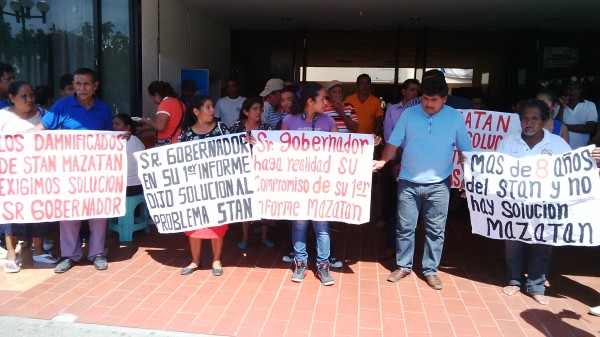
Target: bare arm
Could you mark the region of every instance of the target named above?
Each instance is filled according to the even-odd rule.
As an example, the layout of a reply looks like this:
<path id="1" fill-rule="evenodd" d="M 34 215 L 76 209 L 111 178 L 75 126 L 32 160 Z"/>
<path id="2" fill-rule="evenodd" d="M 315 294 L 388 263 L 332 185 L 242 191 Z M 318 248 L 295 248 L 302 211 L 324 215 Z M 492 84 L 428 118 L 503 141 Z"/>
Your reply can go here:
<path id="1" fill-rule="evenodd" d="M 595 132 L 597 124 L 596 122 L 588 122 L 584 124 L 565 124 L 569 131 L 577 133 L 586 134 L 592 134 Z"/>
<path id="2" fill-rule="evenodd" d="M 41 124 L 39 124 L 32 128 L 27 131 L 42 131 L 46 130 L 46 127 L 40 123 Z"/>
<path id="3" fill-rule="evenodd" d="M 381 169 L 386 163 L 388 161 L 392 159 L 395 155 L 398 147 L 395 146 L 388 143 L 385 146 L 380 160 L 373 160 L 373 171 L 377 171 Z"/>
<path id="4" fill-rule="evenodd" d="M 154 121 L 148 118 L 146 118 L 142 119 L 137 123 L 142 124 L 142 129 L 145 131 L 150 130 L 154 130 L 158 132 L 165 130 L 170 119 L 170 116 L 165 113 L 161 113 L 156 115 L 156 119 Z"/>
<path id="5" fill-rule="evenodd" d="M 374 122 L 374 133 L 379 136 L 382 136 L 383 134 L 383 116 L 376 116 Z"/>
<path id="6" fill-rule="evenodd" d="M 350 132 L 354 133 L 358 131 L 358 123 L 355 121 L 349 116 L 344 112 L 344 104 L 341 102 L 336 102 L 332 103 L 332 105 L 335 110 L 342 120 Z"/>
<path id="7" fill-rule="evenodd" d="M 560 134 L 559 132 L 560 137 L 562 137 L 567 143 L 568 144 L 570 143 L 570 139 L 568 129 L 566 126 L 566 125 L 563 124 L 561 127 Z"/>

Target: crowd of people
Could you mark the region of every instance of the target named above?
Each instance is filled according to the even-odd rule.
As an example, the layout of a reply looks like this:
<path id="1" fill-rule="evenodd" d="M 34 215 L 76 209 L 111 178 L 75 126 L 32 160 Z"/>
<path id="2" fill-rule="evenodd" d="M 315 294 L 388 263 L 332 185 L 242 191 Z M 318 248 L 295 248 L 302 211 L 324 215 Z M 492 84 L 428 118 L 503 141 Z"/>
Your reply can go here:
<path id="1" fill-rule="evenodd" d="M 379 195 L 381 210 L 371 213 L 381 214 L 379 224 L 387 227 L 387 250 L 381 259 L 394 259 L 396 268 L 388 277 L 389 282 L 399 282 L 413 271 L 415 230 L 420 215 L 424 221 L 425 245 L 421 269 L 426 283 L 437 291 L 444 287 L 437 274 L 441 259 L 451 190 L 450 183 L 455 147 L 460 152 L 473 150 L 462 114 L 457 109 L 485 109 L 484 97 L 476 96 L 471 100 L 451 95 L 443 73 L 436 69 L 425 72 L 421 80 L 407 78 L 401 86 L 401 101 L 384 109 L 381 100 L 372 94 L 370 75 L 362 74 L 356 80 L 356 93 L 344 98 L 343 83 L 334 79 L 324 86 L 313 81 L 298 85 L 271 78 L 257 97 L 242 97 L 237 80 L 231 78 L 225 82 L 225 96 L 214 102 L 208 97 L 195 95 L 196 85 L 191 80 L 182 81 L 180 98 L 169 82 L 154 81 L 147 87 L 149 98 L 157 107 L 154 118 L 133 118 L 126 114 L 112 115 L 109 105 L 96 96 L 99 80 L 92 69 L 82 68 L 60 79 L 60 99 L 54 102 L 45 87 L 35 88 L 25 81 L 15 81 L 15 70 L 9 65 L 0 62 L 0 132 L 11 133 L 29 130 L 111 130 L 128 132 L 127 155 L 145 148 L 136 134 L 156 133 L 155 147 L 180 142 L 195 141 L 226 134 L 259 130 L 290 130 L 374 134 L 375 144 L 386 144 L 372 162 L 373 172 L 379 171 L 380 183 L 372 192 L 374 197 Z M 520 102 L 514 107 L 521 124 L 521 133 L 506 136 L 496 151 L 520 158 L 539 154 L 556 155 L 591 144 L 600 146 L 600 131 L 596 106 L 583 98 L 581 82 L 576 77 L 565 81 L 562 92 L 541 89 L 536 96 Z M 6 250 L 5 273 L 15 273 L 21 269 L 15 250 L 19 238 L 32 238 L 34 249 L 33 260 L 55 265 L 55 273 L 65 273 L 83 257 L 80 233 L 81 221 L 60 221 L 60 259 L 47 252 L 47 224 L 0 224 L 0 232 L 5 235 Z M 507 240 L 505 254 L 508 281 L 503 293 L 510 296 L 523 290 L 539 303 L 548 304 L 544 291 L 553 247 Z M 344 264 L 336 258 L 330 238 L 328 222 L 314 219 L 291 220 L 291 253 L 282 259 L 295 265 L 290 281 L 302 283 L 308 270 L 307 231 L 312 222 L 316 240 L 316 276 L 324 286 L 335 284 L 329 268 L 340 268 Z M 181 270 L 181 275 L 189 275 L 201 267 L 201 239 L 210 239 L 213 253 L 212 272 L 215 277 L 224 274 L 221 258 L 224 237 L 228 231 L 228 224 L 188 232 L 191 262 Z M 90 231 L 87 257 L 99 271 L 108 268 L 105 243 L 107 219 L 88 219 Z M 135 159 L 128 169 L 127 196 L 144 193 L 135 169 Z M 269 248 L 276 246 L 269 238 L 267 220 L 259 221 L 260 243 Z M 248 249 L 250 222 L 241 224 L 242 233 L 237 248 Z M 600 151 L 597 147 L 592 154 L 600 164 Z M 600 308 L 592 308 L 591 313 L 600 315 Z"/>

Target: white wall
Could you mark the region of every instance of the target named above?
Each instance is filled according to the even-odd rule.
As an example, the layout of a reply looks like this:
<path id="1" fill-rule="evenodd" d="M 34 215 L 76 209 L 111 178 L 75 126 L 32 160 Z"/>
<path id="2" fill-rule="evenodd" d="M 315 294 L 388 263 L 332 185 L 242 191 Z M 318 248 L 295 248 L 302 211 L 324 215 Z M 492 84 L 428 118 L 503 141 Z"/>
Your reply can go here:
<path id="1" fill-rule="evenodd" d="M 144 116 L 152 117 L 157 109 L 147 98 L 147 85 L 155 80 L 169 81 L 176 91 L 180 93 L 180 69 L 185 68 L 208 69 L 212 75 L 220 74 L 223 81 L 230 76 L 230 29 L 208 19 L 207 14 L 198 12 L 177 0 L 143 0 L 142 5 L 142 89 Z"/>

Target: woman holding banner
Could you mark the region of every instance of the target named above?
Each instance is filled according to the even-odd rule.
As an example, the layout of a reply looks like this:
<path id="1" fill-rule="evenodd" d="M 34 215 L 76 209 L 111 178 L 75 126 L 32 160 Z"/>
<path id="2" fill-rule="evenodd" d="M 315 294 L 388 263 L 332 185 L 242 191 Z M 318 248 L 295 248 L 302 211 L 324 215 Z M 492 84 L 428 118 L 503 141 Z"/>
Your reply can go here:
<path id="1" fill-rule="evenodd" d="M 8 88 L 8 96 L 13 105 L 0 110 L 0 133 L 9 134 L 28 130 L 39 124 L 45 111 L 41 108 L 35 105 L 35 96 L 33 87 L 29 83 L 22 81 L 15 81 L 10 84 Z M 16 246 L 18 238 L 31 237 L 35 248 L 32 259 L 36 262 L 53 264 L 58 262 L 58 258 L 54 257 L 50 253 L 46 253 L 43 249 L 43 238 L 47 233 L 47 223 L 33 223 L 31 224 L 0 224 L 0 233 L 5 233 L 6 237 L 7 254 L 4 266 L 4 271 L 8 273 L 16 273 L 20 271 L 20 262 L 17 257 L 16 252 Z"/>
<path id="2" fill-rule="evenodd" d="M 302 86 L 299 95 L 299 102 L 294 102 L 292 109 L 292 114 L 285 117 L 282 124 L 282 130 L 316 131 L 333 132 L 337 132 L 336 121 L 331 117 L 324 114 L 326 103 L 326 93 L 323 87 L 319 84 L 315 82 L 308 82 Z M 329 286 L 334 284 L 334 280 L 329 271 L 330 240 L 329 225 L 327 221 L 312 221 L 317 243 L 317 276 L 323 285 Z M 291 280 L 294 282 L 302 282 L 306 274 L 308 255 L 306 249 L 306 240 L 308 225 L 310 220 L 292 220 L 292 239 L 294 250 L 294 258 L 295 268 Z"/>
<path id="3" fill-rule="evenodd" d="M 172 87 L 168 82 L 158 81 L 154 81 L 148 87 L 148 93 L 152 102 L 158 106 L 155 121 L 148 118 L 143 118 L 138 122 L 141 126 L 137 133 L 153 130 L 157 132 L 156 137 L 155 146 L 162 146 L 177 142 L 181 130 L 180 128 L 186 108 L 184 104 L 177 97 L 177 95 Z"/>
<path id="4" fill-rule="evenodd" d="M 184 115 L 182 123 L 182 131 L 179 137 L 179 142 L 194 141 L 217 136 L 229 134 L 228 128 L 222 122 L 216 122 L 214 118 L 215 112 L 213 103 L 210 98 L 203 96 L 196 96 L 191 99 L 190 104 Z M 200 268 L 201 260 L 200 258 L 202 239 L 210 239 L 211 241 L 213 255 L 212 272 L 213 276 L 220 276 L 224 273 L 220 259 L 222 251 L 224 235 L 228 229 L 228 225 L 222 225 L 213 227 L 203 228 L 198 230 L 186 232 L 186 234 L 189 238 L 190 250 L 192 258 L 192 262 L 186 267 L 182 269 L 181 274 L 188 275 Z"/>
<path id="5" fill-rule="evenodd" d="M 255 130 L 271 130 L 271 127 L 261 121 L 261 117 L 263 110 L 263 100 L 259 97 L 250 97 L 244 101 L 240 110 L 239 119 L 230 126 L 231 133 L 249 132 Z M 248 230 L 251 222 L 242 222 L 242 240 L 237 245 L 238 249 L 245 250 L 248 246 Z M 267 224 L 261 221 L 261 232 L 262 234 L 261 241 L 263 245 L 269 248 L 273 248 L 275 245 L 273 242 L 268 240 L 267 233 Z"/>

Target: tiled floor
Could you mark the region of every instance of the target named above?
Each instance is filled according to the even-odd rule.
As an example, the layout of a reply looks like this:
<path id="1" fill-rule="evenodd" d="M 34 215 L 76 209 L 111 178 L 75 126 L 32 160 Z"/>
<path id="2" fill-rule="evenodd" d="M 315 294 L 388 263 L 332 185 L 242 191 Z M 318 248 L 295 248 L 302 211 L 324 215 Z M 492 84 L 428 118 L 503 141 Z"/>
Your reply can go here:
<path id="1" fill-rule="evenodd" d="M 503 243 L 471 235 L 465 208 L 452 209 L 447 230 L 446 244 L 440 276 L 444 285 L 442 292 L 430 289 L 420 277 L 418 270 L 422 249 L 417 250 L 415 262 L 417 271 L 398 283 L 388 283 L 386 279 L 392 267 L 389 262 L 383 263 L 376 258 L 383 251 L 385 231 L 370 225 L 334 225 L 332 234 L 338 257 L 347 262 L 341 271 L 333 271 L 335 286 L 323 287 L 310 273 L 303 284 L 292 283 L 290 265 L 280 261 L 290 231 L 283 226 L 271 230 L 271 235 L 280 244 L 273 250 L 256 243 L 243 253 L 235 247 L 241 229 L 233 225 L 227 235 L 224 251 L 225 276 L 217 278 L 210 274 L 210 246 L 203 246 L 203 269 L 189 276 L 179 276 L 180 268 L 188 263 L 187 239 L 184 235 L 134 234 L 134 245 L 118 246 L 116 234 L 109 237 L 109 270 L 98 272 L 88 263 L 78 265 L 65 274 L 56 275 L 50 270 L 27 264 L 19 274 L 0 274 L 0 315 L 50 319 L 60 314 L 73 314 L 78 322 L 205 333 L 230 336 L 466 336 L 557 336 L 598 336 L 600 329 L 600 318 L 587 315 L 589 305 L 600 305 L 600 249 L 561 247 L 555 250 L 548 293 L 551 298 L 550 306 L 541 306 L 522 293 L 509 298 L 501 293 L 504 280 Z M 417 247 L 422 247 L 422 232 Z"/>

